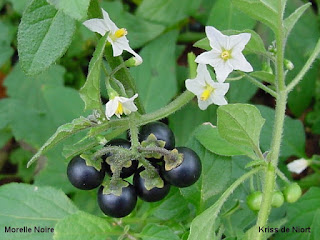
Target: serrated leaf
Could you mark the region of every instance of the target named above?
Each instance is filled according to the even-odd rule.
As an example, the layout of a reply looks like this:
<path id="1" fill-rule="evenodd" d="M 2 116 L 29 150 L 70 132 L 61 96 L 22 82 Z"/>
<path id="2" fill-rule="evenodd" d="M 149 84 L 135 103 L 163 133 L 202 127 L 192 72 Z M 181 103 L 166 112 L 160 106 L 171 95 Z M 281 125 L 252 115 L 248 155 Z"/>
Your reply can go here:
<path id="1" fill-rule="evenodd" d="M 281 13 L 279 8 L 278 7 L 278 0 L 233 0 L 232 2 L 235 7 L 236 7 L 246 14 L 254 19 L 259 21 L 265 24 L 269 27 L 275 32 L 277 31 L 278 27 L 278 23 L 277 19 Z"/>
<path id="2" fill-rule="evenodd" d="M 54 228 L 54 226 L 57 222 L 65 217 L 78 211 L 77 207 L 75 207 L 68 197 L 60 190 L 49 187 L 39 187 L 26 184 L 11 183 L 0 187 L 0 225 L 4 232 L 5 226 L 18 227 L 26 226 L 32 228 L 32 233 L 9 233 L 1 234 L 1 239 L 6 240 L 12 240 L 10 239 L 21 240 L 29 239 L 36 240 L 52 240 L 52 233 L 34 233 L 34 227 L 46 227 Z"/>
<path id="3" fill-rule="evenodd" d="M 75 29 L 75 21 L 66 15 L 60 10 L 57 11 L 54 7 L 50 5 L 44 0 L 33 0 L 26 9 L 21 20 L 18 31 L 18 49 L 20 60 L 22 67 L 26 73 L 33 75 L 41 72 L 48 68 L 52 64 L 64 54 L 71 42 Z"/>
<path id="4" fill-rule="evenodd" d="M 292 29 L 296 23 L 300 18 L 305 11 L 311 6 L 311 3 L 306 3 L 297 9 L 288 17 L 284 20 L 284 25 L 286 33 L 286 35 L 287 37 L 290 33 Z"/>
<path id="5" fill-rule="evenodd" d="M 74 144 L 69 145 L 65 145 L 63 148 L 63 152 L 62 153 L 65 158 L 68 159 L 80 154 L 88 150 L 92 149 L 99 144 L 94 138 L 87 138 L 86 136 L 85 140 L 81 139 L 81 140 Z"/>
<path id="6" fill-rule="evenodd" d="M 142 240 L 179 240 L 179 237 L 175 234 L 173 230 L 172 230 L 167 226 L 155 224 L 149 224 L 145 226 L 140 234 L 139 234 Z"/>
<path id="7" fill-rule="evenodd" d="M 107 42 L 107 34 L 100 39 L 92 58 L 89 65 L 89 71 L 86 82 L 80 90 L 80 95 L 83 100 L 85 103 L 85 109 L 87 109 L 98 110 L 101 116 L 105 115 L 104 114 L 102 108 L 102 104 L 100 94 L 100 75 L 102 60 L 104 52 L 105 47 Z"/>
<path id="8" fill-rule="evenodd" d="M 89 6 L 90 0 L 47 0 L 50 4 L 54 5 L 57 9 L 61 10 L 66 14 L 71 17 L 77 20 L 83 20 L 85 19 L 87 15 L 87 11 Z"/>
<path id="9" fill-rule="evenodd" d="M 271 84 L 274 84 L 275 80 L 275 75 L 272 74 L 264 71 L 256 71 L 249 74 L 253 77 L 256 78 L 257 78 L 263 81 L 267 82 Z"/>
<path id="10" fill-rule="evenodd" d="M 42 154 L 64 139 L 75 133 L 85 129 L 91 126 L 91 123 L 86 118 L 82 117 L 75 119 L 70 123 L 65 124 L 59 127 L 55 133 L 50 137 L 38 151 L 30 160 L 27 165 L 27 167 L 28 167 L 39 158 L 41 154 Z"/>
<path id="11" fill-rule="evenodd" d="M 104 240 L 108 239 L 112 236 L 116 236 L 121 234 L 121 230 L 117 226 L 112 226 L 107 219 L 100 218 L 90 214 L 83 212 L 78 212 L 63 219 L 63 220 L 59 221 L 55 228 L 53 239 L 56 240 Z"/>
<path id="12" fill-rule="evenodd" d="M 220 136 L 231 143 L 236 145 L 240 145 L 244 147 L 250 148 L 255 152 L 259 147 L 259 139 L 261 130 L 263 125 L 265 121 L 262 117 L 259 111 L 255 106 L 246 104 L 228 104 L 230 105 L 219 106 L 217 113 L 217 123 L 218 129 Z"/>
<path id="13" fill-rule="evenodd" d="M 200 126 L 195 130 L 195 136 L 198 141 L 208 150 L 216 154 L 224 156 L 246 155 L 252 156 L 253 152 L 245 148 L 241 148 L 241 147 L 230 143 L 224 139 L 219 135 L 217 127 L 208 124 L 204 125 L 204 124 Z"/>
<path id="14" fill-rule="evenodd" d="M 264 46 L 264 44 L 261 38 L 255 31 L 248 29 L 240 31 L 236 30 L 231 30 L 223 31 L 222 30 L 223 34 L 230 35 L 228 36 L 243 33 L 250 33 L 251 35 L 250 41 L 249 41 L 244 50 L 245 55 L 246 54 L 252 53 L 259 54 L 266 54 L 266 50 Z M 207 37 L 196 42 L 193 46 L 203 49 L 208 51 L 212 49 L 210 46 L 210 43 Z"/>

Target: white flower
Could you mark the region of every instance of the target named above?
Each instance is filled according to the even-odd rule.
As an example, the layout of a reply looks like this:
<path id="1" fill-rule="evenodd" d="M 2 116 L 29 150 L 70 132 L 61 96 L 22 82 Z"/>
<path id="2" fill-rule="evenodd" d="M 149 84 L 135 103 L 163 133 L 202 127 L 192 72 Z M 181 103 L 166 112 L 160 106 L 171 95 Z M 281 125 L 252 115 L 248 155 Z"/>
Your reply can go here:
<path id="1" fill-rule="evenodd" d="M 138 94 L 135 94 L 133 97 L 129 98 L 116 96 L 112 99 L 106 103 L 106 108 L 105 113 L 108 120 L 114 115 L 115 115 L 119 118 L 123 113 L 127 115 L 128 115 L 132 112 L 138 111 L 137 110 L 137 108 L 135 104 L 134 103 L 135 98 L 139 97 L 138 96 Z"/>
<path id="2" fill-rule="evenodd" d="M 216 77 L 219 82 L 224 82 L 230 73 L 234 70 L 240 70 L 244 72 L 250 72 L 254 70 L 248 61 L 245 58 L 242 53 L 242 51 L 250 39 L 251 34 L 247 33 L 243 33 L 236 35 L 228 36 L 224 35 L 219 31 L 213 27 L 207 26 L 205 29 L 207 37 L 209 40 L 212 50 L 202 53 L 194 60 L 198 63 L 205 64 L 209 64 L 215 69 Z"/>
<path id="3" fill-rule="evenodd" d="M 213 81 L 207 69 L 206 65 L 200 63 L 197 68 L 197 75 L 195 79 L 187 79 L 185 84 L 188 90 L 196 95 L 198 99 L 198 105 L 201 110 L 205 110 L 209 105 L 213 103 L 217 105 L 223 105 L 228 104 L 224 96 L 227 92 L 229 88 L 229 83 L 218 83 Z"/>
<path id="4" fill-rule="evenodd" d="M 113 56 L 118 56 L 122 54 L 123 50 L 125 50 L 129 52 L 135 56 L 137 60 L 137 61 L 142 63 L 142 58 L 129 46 L 129 42 L 127 38 L 126 39 L 127 31 L 127 30 L 123 28 L 119 29 L 115 24 L 110 18 L 107 12 L 103 9 L 102 8 L 103 15 L 103 19 L 92 19 L 88 20 L 83 23 L 87 28 L 94 32 L 96 32 L 103 36 L 109 31 L 107 39 L 111 44 L 113 49 Z"/>
<path id="5" fill-rule="evenodd" d="M 305 159 L 301 158 L 302 159 L 298 159 L 291 162 L 287 165 L 288 170 L 295 173 L 300 174 L 302 172 L 309 166 L 310 163 L 311 162 Z"/>

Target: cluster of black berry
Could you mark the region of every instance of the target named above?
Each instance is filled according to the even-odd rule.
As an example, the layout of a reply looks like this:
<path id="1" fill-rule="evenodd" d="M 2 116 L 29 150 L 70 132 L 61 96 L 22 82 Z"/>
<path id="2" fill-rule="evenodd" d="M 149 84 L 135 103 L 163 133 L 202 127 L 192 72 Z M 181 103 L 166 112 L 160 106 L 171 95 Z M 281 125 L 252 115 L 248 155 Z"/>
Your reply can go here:
<path id="1" fill-rule="evenodd" d="M 142 200 L 149 202 L 155 202 L 164 198 L 169 192 L 171 185 L 182 188 L 187 187 L 193 184 L 199 179 L 202 169 L 200 160 L 197 154 L 192 150 L 186 147 L 179 147 L 175 148 L 175 138 L 173 133 L 169 127 L 163 123 L 159 122 L 153 122 L 142 127 L 139 134 L 139 139 L 141 146 L 140 151 L 146 153 L 142 156 L 148 161 L 147 164 L 142 164 L 139 168 L 139 159 L 129 159 L 129 164 L 121 168 L 120 175 L 121 179 L 127 178 L 133 175 L 133 179 L 132 184 L 127 181 L 122 181 L 123 184 L 118 195 L 109 190 L 110 185 L 100 187 L 98 193 L 98 204 L 102 211 L 107 215 L 113 217 L 123 217 L 131 213 L 136 204 L 138 195 Z M 113 176 L 115 166 L 123 161 L 112 156 L 117 154 L 117 152 L 107 152 L 101 156 L 103 161 L 101 165 L 101 170 L 99 171 L 94 167 L 87 165 L 85 160 L 79 156 L 74 157 L 70 162 L 67 169 L 67 174 L 70 181 L 74 186 L 80 189 L 87 190 L 93 189 L 101 185 L 104 179 L 106 172 L 109 176 Z M 128 140 L 122 139 L 113 139 L 105 146 L 112 150 L 112 146 L 118 147 L 119 151 L 123 148 L 130 152 L 131 144 Z M 159 184 L 155 186 L 155 182 L 149 183 L 150 179 L 157 179 Z M 108 159 L 112 159 L 112 165 L 111 163 Z"/>

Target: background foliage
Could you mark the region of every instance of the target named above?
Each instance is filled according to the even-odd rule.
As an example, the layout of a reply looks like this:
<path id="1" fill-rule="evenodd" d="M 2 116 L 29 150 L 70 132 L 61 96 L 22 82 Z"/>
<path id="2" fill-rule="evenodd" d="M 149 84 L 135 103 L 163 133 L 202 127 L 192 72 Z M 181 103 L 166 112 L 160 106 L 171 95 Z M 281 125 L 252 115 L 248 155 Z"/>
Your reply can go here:
<path id="1" fill-rule="evenodd" d="M 52 149 L 28 170 L 25 165 L 30 158 L 56 130 L 61 125 L 81 116 L 88 116 L 78 90 L 83 86 L 88 72 L 89 61 L 98 42 L 98 37 L 80 23 L 88 18 L 87 13 L 90 1 L 42 0 L 0 0 L 0 149 L 0 214 L 0 226 L 40 225 L 55 227 L 55 234 L 33 235 L 29 239 L 116 239 L 120 236 L 142 239 L 187 239 L 192 221 L 195 217 L 211 206 L 228 186 L 245 172 L 245 166 L 249 161 L 246 147 L 236 147 L 237 142 L 220 152 L 221 137 L 218 132 L 201 123 L 208 122 L 217 125 L 217 108 L 211 105 L 207 111 L 200 111 L 195 100 L 179 111 L 165 119 L 175 134 L 177 146 L 188 145 L 200 155 L 204 170 L 200 179 L 195 185 L 181 190 L 173 188 L 165 200 L 152 204 L 139 201 L 138 206 L 131 215 L 120 221 L 104 216 L 97 207 L 95 189 L 86 194 L 71 186 L 66 177 L 66 167 L 69 160 L 63 156 L 82 135 L 78 134 Z M 192 51 L 198 54 L 201 50 L 192 46 L 196 41 L 205 37 L 204 26 L 211 25 L 221 30 L 238 30 L 253 29 L 261 35 L 266 48 L 273 42 L 273 34 L 268 28 L 244 14 L 241 3 L 246 1 L 216 0 L 145 0 L 99 1 L 118 26 L 126 27 L 131 46 L 139 51 L 145 63 L 130 71 L 136 80 L 138 92 L 147 113 L 164 106 L 184 90 L 184 81 L 188 76 L 186 53 Z M 311 234 L 297 233 L 286 235 L 286 239 L 317 239 L 319 226 L 320 174 L 317 169 L 309 169 L 298 175 L 291 175 L 286 169 L 286 163 L 297 158 L 316 158 L 320 151 L 319 145 L 320 123 L 320 92 L 319 61 L 316 61 L 304 79 L 289 96 L 282 148 L 280 168 L 286 173 L 287 177 L 298 181 L 307 193 L 296 203 L 273 210 L 269 224 L 276 226 L 300 226 L 314 229 Z M 288 40 L 286 58 L 292 61 L 295 68 L 288 73 L 289 80 L 295 76 L 308 58 L 320 35 L 319 20 L 319 2 L 315 1 L 294 28 Z M 223 224 L 225 239 L 242 239 L 246 230 L 250 229 L 255 222 L 255 215 L 245 204 L 246 195 L 251 192 L 247 183 L 238 188 L 222 209 L 216 230 Z M 227 98 L 230 103 L 254 103 L 266 120 L 262 128 L 260 143 L 263 150 L 268 151 L 272 132 L 274 101 L 245 79 L 232 82 Z M 262 70 L 265 59 L 252 54 L 248 58 L 255 70 Z M 288 0 L 286 16 L 307 1 Z M 234 111 L 225 109 L 218 112 L 221 116 Z M 16 234 L 15 239 L 26 239 L 24 234 Z M 283 234 L 275 234 L 275 239 L 283 239 Z M 33 44 L 28 47 L 26 39 L 32 39 Z M 1 234 L 4 239 L 11 239 L 11 235 Z M 200 232 L 199 239 L 206 239 Z M 253 113 L 255 120 L 260 118 Z M 40 10 L 41 14 L 33 15 Z"/>

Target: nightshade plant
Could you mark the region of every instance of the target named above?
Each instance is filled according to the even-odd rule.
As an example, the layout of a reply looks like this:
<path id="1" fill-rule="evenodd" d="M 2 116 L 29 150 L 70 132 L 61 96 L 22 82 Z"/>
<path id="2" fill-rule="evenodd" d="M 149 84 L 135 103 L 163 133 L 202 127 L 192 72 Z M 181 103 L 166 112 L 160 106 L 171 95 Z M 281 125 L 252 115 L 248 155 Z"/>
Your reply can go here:
<path id="1" fill-rule="evenodd" d="M 106 11 L 99 0 L 76 1 L 32 0 L 24 11 L 18 31 L 18 48 L 20 65 L 26 74 L 33 75 L 43 73 L 64 54 L 69 46 L 77 24 L 85 27 L 96 33 L 97 43 L 89 64 L 86 79 L 79 92 L 89 116 L 79 116 L 68 123 L 61 125 L 49 139 L 41 146 L 28 163 L 27 168 L 64 142 L 63 156 L 69 164 L 68 176 L 73 185 L 82 189 L 91 189 L 101 184 L 98 193 L 98 203 L 103 212 L 112 217 L 125 217 L 115 220 L 94 209 L 87 212 L 79 210 L 63 193 L 51 188 L 13 185 L 1 187 L 0 194 L 2 198 L 10 188 L 28 192 L 28 197 L 39 200 L 39 208 L 48 209 L 48 214 L 21 216 L 1 208 L 0 215 L 9 217 L 11 223 L 17 225 L 14 215 L 21 219 L 32 217 L 37 224 L 55 224 L 54 239 L 187 239 L 191 240 L 220 239 L 239 239 L 260 240 L 272 237 L 279 239 L 296 239 L 293 231 L 284 237 L 274 230 L 294 223 L 290 209 L 301 197 L 302 191 L 299 185 L 289 179 L 279 166 L 286 121 L 294 121 L 285 117 L 288 97 L 304 77 L 320 53 L 320 40 L 316 45 L 299 71 L 290 81 L 288 77 L 294 68 L 293 62 L 285 58 L 286 48 L 291 31 L 311 4 L 307 3 L 287 14 L 285 6 L 292 7 L 288 0 L 247 0 L 217 1 L 237 8 L 248 24 L 258 21 L 268 34 L 270 45 L 266 50 L 260 34 L 252 30 L 230 30 L 221 31 L 215 26 L 206 26 L 204 38 L 193 44 L 203 52 L 197 55 L 192 52 L 187 53 L 188 74 L 181 85 L 184 90 L 180 95 L 166 99 L 161 97 L 163 84 L 158 84 L 157 95 L 147 96 L 140 93 L 137 84 L 142 76 L 150 73 L 150 78 L 162 71 L 171 71 L 167 61 L 160 70 L 148 57 L 174 53 L 168 51 L 156 52 L 158 45 L 150 50 L 143 49 L 139 52 L 132 49 L 143 46 L 127 39 L 132 32 L 112 20 L 112 6 Z M 186 148 L 174 143 L 174 136 L 169 132 L 167 142 L 147 128 L 153 124 L 167 125 L 157 122 L 168 117 L 171 128 L 170 119 L 195 101 L 196 97 L 198 114 L 216 111 L 216 126 L 206 122 L 195 129 L 186 129 L 189 140 L 178 139 L 179 144 L 186 143 Z M 274 120 L 266 122 L 266 115 L 270 118 L 270 109 L 245 103 L 230 103 L 227 93 L 248 81 L 275 100 Z M 81 160 L 81 168 L 90 169 L 92 175 L 103 175 L 107 167 L 109 172 L 101 179 L 88 183 L 72 168 L 76 160 Z M 157 2 L 145 0 L 142 4 L 150 13 L 138 8 L 142 17 L 154 19 L 153 23 L 140 22 L 157 31 L 157 15 L 151 11 Z M 288 165 L 290 171 L 300 173 L 312 164 L 312 160 L 307 160 L 303 158 Z M 310 239 L 316 239 L 320 213 L 318 209 L 312 221 L 297 227 L 304 228 L 311 227 Z M 178 35 L 171 24 L 158 46 Z M 134 161 L 135 174 L 124 180 L 120 177 L 122 169 L 131 167 Z M 320 198 L 320 191 L 312 189 L 300 200 L 306 202 L 314 197 Z M 125 136 L 127 132 L 131 147 L 114 144 L 116 138 Z M 76 194 L 84 205 L 89 195 L 97 196 L 97 190 Z M 156 203 L 141 203 L 136 196 L 147 201 Z M 151 100 L 161 102 L 150 107 Z M 78 187 L 76 178 L 81 178 L 82 182 Z M 184 125 L 183 114 L 178 124 Z M 79 3 L 77 12 L 73 7 Z M 170 16 L 175 19 L 176 11 Z M 268 123 L 268 130 L 262 128 Z M 192 121 L 198 117 L 191 115 Z M 56 164 L 53 160 L 47 164 Z M 285 212 L 288 208 L 288 219 Z M 107 99 L 105 104 L 102 97 Z"/>

